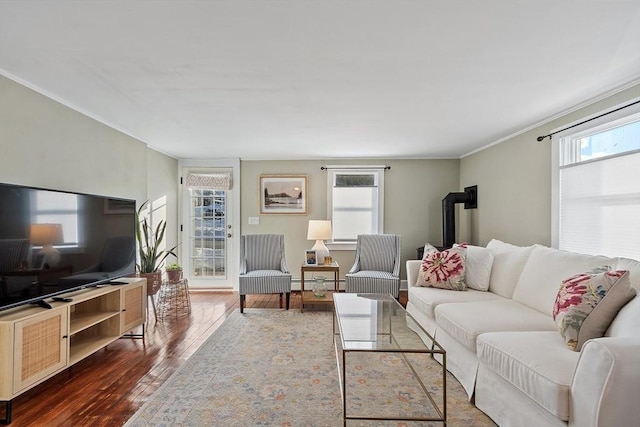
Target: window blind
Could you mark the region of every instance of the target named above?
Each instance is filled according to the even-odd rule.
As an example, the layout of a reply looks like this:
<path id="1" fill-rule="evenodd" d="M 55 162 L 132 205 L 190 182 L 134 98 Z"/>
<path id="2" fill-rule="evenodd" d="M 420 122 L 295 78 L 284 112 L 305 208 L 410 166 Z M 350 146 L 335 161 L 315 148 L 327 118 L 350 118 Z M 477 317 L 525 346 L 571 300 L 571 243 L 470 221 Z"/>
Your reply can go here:
<path id="1" fill-rule="evenodd" d="M 632 153 L 604 158 L 560 167 L 559 174 L 560 187 L 559 228 L 559 249 L 597 255 L 621 256 L 640 260 L 640 151 Z"/>
<path id="2" fill-rule="evenodd" d="M 213 174 L 195 173 L 188 173 L 186 179 L 187 188 L 194 189 L 223 190 L 227 191 L 231 189 L 231 173 L 217 173 Z"/>

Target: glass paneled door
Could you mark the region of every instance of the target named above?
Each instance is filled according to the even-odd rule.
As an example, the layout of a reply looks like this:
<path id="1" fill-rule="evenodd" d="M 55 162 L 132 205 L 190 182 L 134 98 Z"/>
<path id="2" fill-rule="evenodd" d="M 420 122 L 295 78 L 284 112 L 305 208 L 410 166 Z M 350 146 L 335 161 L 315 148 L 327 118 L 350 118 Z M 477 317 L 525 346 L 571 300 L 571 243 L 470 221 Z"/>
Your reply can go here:
<path id="1" fill-rule="evenodd" d="M 226 190 L 199 189 L 192 188 L 188 190 L 190 198 L 188 220 L 189 250 L 188 256 L 190 287 L 225 287 L 229 285 L 229 276 L 228 267 L 229 255 L 228 240 L 231 236 L 231 222 L 228 215 L 228 195 Z"/>
<path id="2" fill-rule="evenodd" d="M 192 160 L 181 164 L 181 189 L 182 206 L 180 218 L 181 226 L 181 236 L 180 257 L 182 261 L 184 275 L 189 279 L 189 288 L 210 289 L 234 289 L 237 279 L 239 263 L 239 248 L 233 230 L 239 227 L 239 201 L 234 186 L 234 182 L 239 183 L 239 159 L 230 159 L 221 161 L 211 160 Z"/>

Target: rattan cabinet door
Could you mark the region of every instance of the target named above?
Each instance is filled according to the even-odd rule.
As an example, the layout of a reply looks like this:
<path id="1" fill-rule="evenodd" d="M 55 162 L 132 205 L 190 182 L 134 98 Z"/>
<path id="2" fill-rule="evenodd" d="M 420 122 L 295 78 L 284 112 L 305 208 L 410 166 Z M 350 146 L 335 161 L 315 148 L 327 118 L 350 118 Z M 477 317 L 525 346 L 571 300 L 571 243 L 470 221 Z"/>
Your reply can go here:
<path id="1" fill-rule="evenodd" d="M 121 318 L 121 325 L 120 334 L 123 334 L 140 325 L 145 321 L 146 295 L 147 290 L 143 281 L 139 281 L 137 284 L 128 286 L 122 289 L 121 300 L 122 309 Z"/>
<path id="2" fill-rule="evenodd" d="M 68 310 L 66 306 L 52 309 L 19 322 L 15 323 L 15 340 L 14 344 L 15 358 L 13 389 L 14 394 L 35 384 L 67 366 L 68 336 Z"/>

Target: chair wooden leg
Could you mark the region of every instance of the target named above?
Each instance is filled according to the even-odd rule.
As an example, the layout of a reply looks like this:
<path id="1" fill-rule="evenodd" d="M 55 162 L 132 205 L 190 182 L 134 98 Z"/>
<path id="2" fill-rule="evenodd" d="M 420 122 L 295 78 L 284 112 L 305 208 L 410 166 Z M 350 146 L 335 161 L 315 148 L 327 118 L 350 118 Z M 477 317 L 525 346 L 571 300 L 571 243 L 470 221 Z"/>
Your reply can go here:
<path id="1" fill-rule="evenodd" d="M 282 310 L 283 306 L 283 293 L 279 293 L 279 306 Z"/>
<path id="2" fill-rule="evenodd" d="M 240 295 L 240 312 L 243 313 L 244 311 L 245 300 L 246 296 L 244 295 Z"/>
<path id="3" fill-rule="evenodd" d="M 286 310 L 289 310 L 290 302 L 290 293 L 286 293 Z"/>

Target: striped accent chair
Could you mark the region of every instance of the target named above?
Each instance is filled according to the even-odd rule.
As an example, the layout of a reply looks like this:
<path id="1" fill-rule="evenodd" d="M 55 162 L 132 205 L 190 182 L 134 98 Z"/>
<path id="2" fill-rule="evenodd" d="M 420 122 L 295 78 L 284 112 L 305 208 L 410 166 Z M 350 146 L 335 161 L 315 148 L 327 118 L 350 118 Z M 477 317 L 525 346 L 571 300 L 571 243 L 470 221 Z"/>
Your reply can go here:
<path id="1" fill-rule="evenodd" d="M 401 241 L 399 235 L 385 234 L 367 234 L 357 236 L 357 244 L 354 264 L 350 270 L 345 276 L 345 286 L 346 292 L 359 293 L 380 293 L 389 294 L 399 299 L 400 275 Z"/>
<path id="2" fill-rule="evenodd" d="M 245 299 L 247 294 L 261 294 L 280 293 L 280 306 L 282 309 L 282 296 L 286 294 L 286 309 L 289 309 L 291 286 L 291 276 L 286 264 L 284 246 L 284 234 L 249 234 L 241 236 L 240 249 L 241 262 L 239 278 L 240 312 L 244 312 Z"/>

